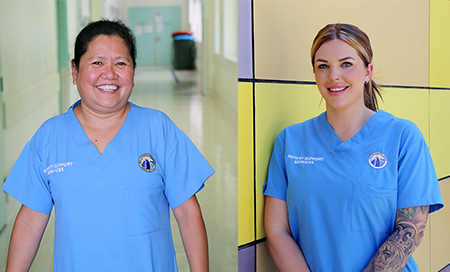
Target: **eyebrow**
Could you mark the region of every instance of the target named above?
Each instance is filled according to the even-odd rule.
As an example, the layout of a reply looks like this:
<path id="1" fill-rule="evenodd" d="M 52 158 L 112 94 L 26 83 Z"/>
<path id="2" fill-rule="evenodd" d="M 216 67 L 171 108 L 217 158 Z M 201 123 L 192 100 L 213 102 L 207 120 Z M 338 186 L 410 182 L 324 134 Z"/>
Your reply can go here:
<path id="1" fill-rule="evenodd" d="M 131 62 L 131 59 L 125 56 L 116 56 L 116 57 L 112 59 L 114 60 L 119 60 L 124 59 Z M 108 58 L 102 55 L 95 55 L 97 56 L 92 56 L 89 60 L 95 59 L 99 58 L 98 59 L 104 60 Z"/>
<path id="2" fill-rule="evenodd" d="M 349 59 L 356 60 L 352 57 L 348 56 L 349 57 L 345 57 L 338 60 L 340 61 L 344 61 Z M 317 59 L 316 62 L 323 62 L 327 63 L 329 61 L 322 59 Z"/>

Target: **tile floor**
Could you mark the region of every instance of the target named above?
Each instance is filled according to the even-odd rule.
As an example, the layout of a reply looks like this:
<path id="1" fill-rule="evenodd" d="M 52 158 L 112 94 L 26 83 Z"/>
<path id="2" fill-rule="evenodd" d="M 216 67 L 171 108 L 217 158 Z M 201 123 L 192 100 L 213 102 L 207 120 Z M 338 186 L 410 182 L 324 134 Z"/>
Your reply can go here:
<path id="1" fill-rule="evenodd" d="M 137 69 L 135 81 L 136 86 L 130 99 L 133 103 L 143 106 L 162 110 L 189 136 L 217 172 L 206 183 L 205 187 L 198 195 L 208 233 L 210 261 L 210 271 L 226 272 L 231 271 L 237 271 L 237 121 L 231 121 L 219 109 L 217 100 L 211 95 L 201 96 L 199 83 L 200 79 L 198 73 L 194 71 L 176 71 L 174 76 L 168 68 L 160 67 L 142 67 Z M 53 230 L 53 215 L 43 239 L 37 256 L 30 271 L 39 272 L 52 272 Z M 172 227 L 179 268 L 180 272 L 189 271 L 189 269 L 176 222 L 172 219 Z M 11 224 L 0 234 L 0 272 L 4 269 Z M 179 82 L 174 81 L 176 77 Z"/>

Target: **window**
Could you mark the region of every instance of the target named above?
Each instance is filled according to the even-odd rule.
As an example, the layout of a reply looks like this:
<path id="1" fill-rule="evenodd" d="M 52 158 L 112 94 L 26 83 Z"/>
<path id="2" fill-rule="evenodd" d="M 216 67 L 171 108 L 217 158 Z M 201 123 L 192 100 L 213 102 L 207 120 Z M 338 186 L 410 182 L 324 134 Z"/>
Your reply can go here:
<path id="1" fill-rule="evenodd" d="M 214 52 L 217 56 L 221 54 L 221 0 L 214 0 Z"/>
<path id="2" fill-rule="evenodd" d="M 238 58 L 238 39 L 237 41 L 238 35 L 238 4 L 237 0 L 224 0 L 223 3 L 223 17 L 222 21 L 223 27 L 223 57 L 228 60 L 233 62 L 237 62 Z"/>

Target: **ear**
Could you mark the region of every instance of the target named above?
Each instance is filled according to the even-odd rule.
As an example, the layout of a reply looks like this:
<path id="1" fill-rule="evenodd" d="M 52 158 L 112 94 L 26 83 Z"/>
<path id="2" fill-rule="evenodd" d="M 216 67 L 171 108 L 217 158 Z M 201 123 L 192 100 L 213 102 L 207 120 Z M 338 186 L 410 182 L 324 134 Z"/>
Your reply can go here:
<path id="1" fill-rule="evenodd" d="M 72 73 L 73 83 L 75 85 L 76 85 L 77 75 L 78 71 L 75 64 L 74 60 L 71 60 Z"/>
<path id="2" fill-rule="evenodd" d="M 365 81 L 367 82 L 370 81 L 371 77 L 372 79 L 373 71 L 373 65 L 374 64 L 370 63 L 368 64 L 366 69 L 367 69 L 365 77 Z"/>

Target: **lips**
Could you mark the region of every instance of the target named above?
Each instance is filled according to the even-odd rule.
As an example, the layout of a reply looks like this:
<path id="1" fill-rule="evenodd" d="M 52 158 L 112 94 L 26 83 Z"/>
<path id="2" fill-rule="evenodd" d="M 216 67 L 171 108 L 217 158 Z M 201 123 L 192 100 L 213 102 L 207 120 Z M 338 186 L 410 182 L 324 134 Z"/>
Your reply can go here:
<path id="1" fill-rule="evenodd" d="M 120 87 L 116 85 L 98 85 L 100 86 L 95 86 L 99 89 L 103 91 L 112 92 L 118 89 Z"/>
<path id="2" fill-rule="evenodd" d="M 340 92 L 345 90 L 349 87 L 347 86 L 343 87 L 332 87 L 326 88 L 329 90 L 327 91 L 334 92 Z"/>

